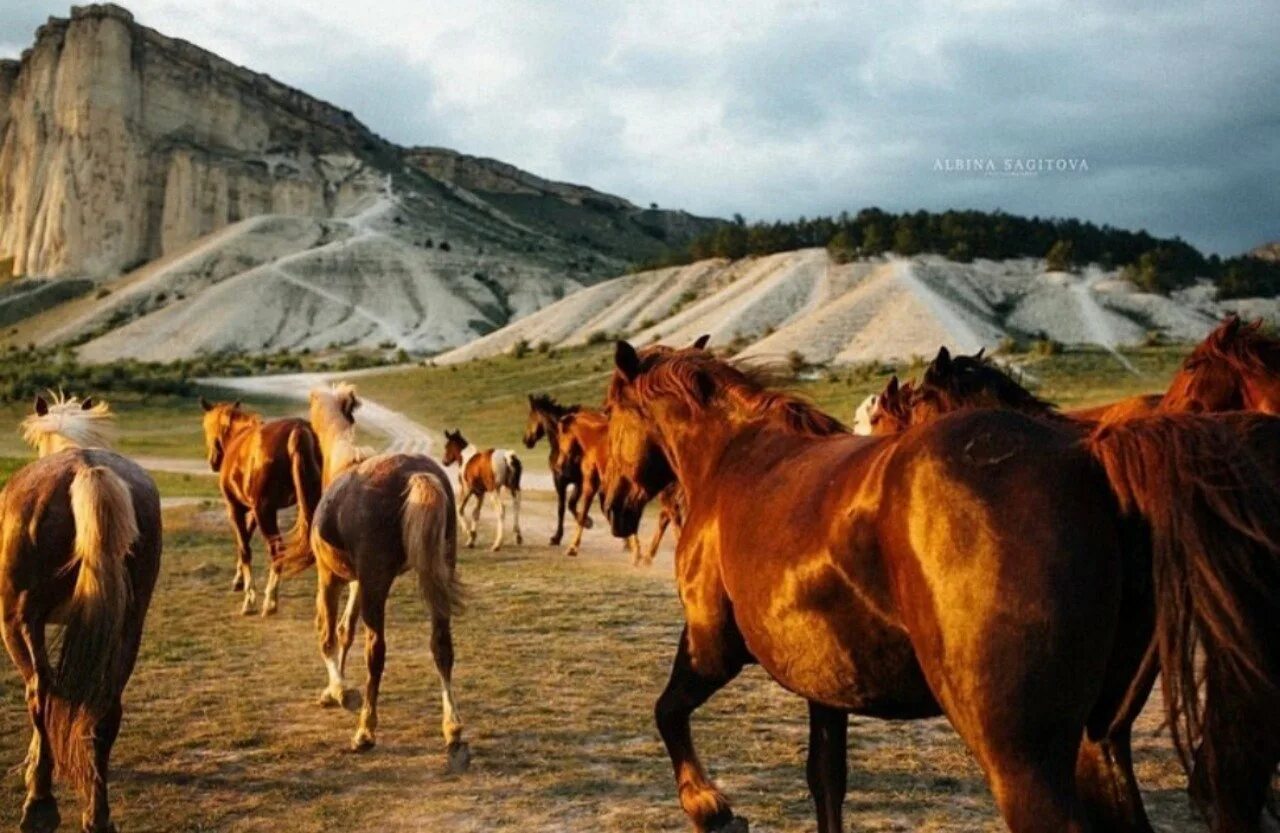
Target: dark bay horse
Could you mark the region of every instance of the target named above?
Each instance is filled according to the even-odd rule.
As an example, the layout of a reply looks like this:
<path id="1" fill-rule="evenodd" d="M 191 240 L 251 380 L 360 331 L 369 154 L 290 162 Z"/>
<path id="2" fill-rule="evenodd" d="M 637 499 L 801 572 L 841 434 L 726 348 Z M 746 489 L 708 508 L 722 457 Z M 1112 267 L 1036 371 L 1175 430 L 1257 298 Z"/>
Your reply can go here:
<path id="1" fill-rule="evenodd" d="M 616 535 L 633 532 L 644 504 L 674 478 L 686 492 L 687 510 L 675 570 L 687 619 L 667 688 L 656 704 L 657 725 L 673 762 L 681 804 L 699 832 L 743 826 L 694 753 L 689 717 L 752 661 L 810 703 L 809 779 L 821 833 L 842 831 L 848 713 L 903 719 L 945 714 L 983 767 L 1001 815 L 1014 833 L 1149 830 L 1127 761 L 1118 760 L 1110 728 L 1130 708 L 1131 690 L 1154 632 L 1166 681 L 1166 705 L 1180 750 L 1198 746 L 1215 831 L 1255 831 L 1280 747 L 1280 485 L 1254 463 L 1241 437 L 1275 443 L 1280 433 L 1268 417 L 1165 416 L 1082 433 L 1077 425 L 1006 410 L 970 410 L 944 416 L 893 437 L 862 438 L 800 399 L 768 389 L 757 377 L 698 351 L 637 351 L 620 342 L 608 395 L 610 450 L 605 489 L 607 513 Z M 1204 703 L 1196 698 L 1196 652 L 1204 655 Z"/>
<path id="2" fill-rule="evenodd" d="M 268 616 L 278 611 L 279 560 L 286 546 L 278 525 L 277 512 L 295 504 L 310 508 L 298 514 L 299 523 L 313 512 L 320 495 L 321 455 L 315 434 L 306 420 L 292 418 L 264 421 L 260 415 L 243 408 L 240 402 L 210 403 L 201 396 L 200 403 L 204 411 L 203 424 L 209 465 L 219 476 L 219 484 L 236 540 L 237 562 L 234 589 L 244 591 L 242 614 L 251 614 L 256 598 L 251 569 L 252 554 L 250 541 L 255 528 L 260 528 L 268 546 L 270 566 L 261 615 Z M 300 527 L 293 534 L 300 537 L 306 532 Z"/>
<path id="3" fill-rule="evenodd" d="M 528 399 L 530 408 L 523 439 L 526 448 L 533 449 L 544 436 L 549 444 L 549 465 L 557 498 L 557 514 L 556 529 L 548 542 L 554 546 L 560 544 L 563 536 L 566 504 L 572 517 L 578 516 L 577 508 L 582 490 L 582 474 L 580 468 L 571 461 L 563 459 L 560 452 L 559 431 L 560 419 L 579 410 L 579 405 L 562 405 L 546 394 L 529 394 Z"/>
<path id="4" fill-rule="evenodd" d="M 1273 414 L 1280 413 L 1280 341 L 1263 331 L 1261 319 L 1245 325 L 1237 316 L 1230 316 L 1190 353 L 1173 379 L 1160 404 L 1161 410 L 1203 412 L 1247 410 Z"/>
<path id="5" fill-rule="evenodd" d="M 458 480 L 461 497 L 458 503 L 459 520 L 468 536 L 464 546 L 470 547 L 475 543 L 480 512 L 486 495 L 491 496 L 496 512 L 496 528 L 492 551 L 499 551 L 504 541 L 505 525 L 505 504 L 501 495 L 504 490 L 510 494 L 513 506 L 513 531 L 518 545 L 523 543 L 520 524 L 521 488 L 523 464 L 513 450 L 492 448 L 481 450 L 474 448 L 459 431 L 445 430 L 445 451 L 441 462 L 446 468 L 455 464 L 459 465 Z M 476 502 L 472 518 L 468 520 L 465 514 L 468 502 L 474 497 Z"/>
<path id="6" fill-rule="evenodd" d="M 57 398 L 53 404 L 37 398 L 35 413 L 23 422 L 23 435 L 38 450 L 39 459 L 16 472 L 0 493 L 0 629 L 7 649 L 23 679 L 33 732 L 25 773 L 26 797 L 19 829 L 32 833 L 47 833 L 57 828 L 61 819 L 51 785 L 55 768 L 77 786 L 86 802 L 81 829 L 94 833 L 113 831 L 108 800 L 109 759 L 122 719 L 121 696 L 134 667 L 162 553 L 160 498 L 152 478 L 135 463 L 105 448 L 110 412 L 105 403 Z M 63 625 L 59 651 L 53 657 L 46 636 L 46 625 Z"/>
<path id="7" fill-rule="evenodd" d="M 357 730 L 351 743 L 352 751 L 366 751 L 376 745 L 377 705 L 386 652 L 385 621 L 387 599 L 395 578 L 412 570 L 431 619 L 431 649 L 442 684 L 443 731 L 450 768 L 459 772 L 468 766 L 470 754 L 452 692 L 453 644 L 450 619 L 461 610 L 461 590 L 457 575 L 457 519 L 453 493 L 444 469 L 427 455 L 399 453 L 374 455 L 356 445 L 354 414 L 360 403 L 353 385 L 342 384 L 310 393 L 310 420 L 320 440 L 325 462 L 323 496 L 305 525 L 310 535 L 292 541 L 283 566 L 291 573 L 315 563 L 318 577 L 317 622 L 320 650 L 328 672 L 328 684 L 319 698 L 322 706 L 342 705 L 347 698 L 343 679 L 346 659 L 360 619 L 365 622 L 368 675 Z M 339 622 L 339 595 L 343 586 L 351 587 L 347 607 Z"/>

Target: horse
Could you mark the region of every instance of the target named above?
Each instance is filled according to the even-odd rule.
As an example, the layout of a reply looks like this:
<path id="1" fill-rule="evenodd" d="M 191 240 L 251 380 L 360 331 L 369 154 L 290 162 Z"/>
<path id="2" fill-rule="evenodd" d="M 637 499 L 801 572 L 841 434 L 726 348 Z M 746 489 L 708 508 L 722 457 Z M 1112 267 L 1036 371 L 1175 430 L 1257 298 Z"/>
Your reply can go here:
<path id="1" fill-rule="evenodd" d="M 559 439 L 559 420 L 566 415 L 577 412 L 580 405 L 561 405 L 547 394 L 529 394 L 528 399 L 530 408 L 523 439 L 526 448 L 533 449 L 539 440 L 546 436 L 550 448 L 549 465 L 557 498 L 557 518 L 556 529 L 548 542 L 553 546 L 560 545 L 563 536 L 566 502 L 572 516 L 578 516 L 577 507 L 582 490 L 582 475 L 579 467 L 561 458 Z"/>
<path id="2" fill-rule="evenodd" d="M 876 405 L 867 416 L 868 435 L 877 436 L 895 434 L 904 429 L 910 424 L 910 404 L 914 391 L 913 382 L 899 383 L 898 377 L 894 375 L 887 381 L 885 389 L 877 396 Z"/>
<path id="3" fill-rule="evenodd" d="M 113 832 L 108 799 L 109 758 L 122 720 L 122 694 L 136 663 L 146 615 L 159 570 L 162 545 L 160 499 L 152 478 L 136 463 L 107 449 L 112 414 L 106 403 L 57 396 L 50 402 L 37 397 L 34 412 L 21 423 L 24 437 L 38 451 L 38 459 L 15 473 L 0 493 L 0 630 L 6 647 L 25 684 L 26 701 L 33 730 L 25 771 L 26 796 L 19 828 L 26 833 L 48 833 L 60 825 L 60 813 L 51 787 L 55 768 L 77 787 L 86 803 L 81 827 L 91 833 Z M 58 656 L 51 658 L 46 636 L 46 625 L 63 625 Z"/>
<path id="4" fill-rule="evenodd" d="M 310 392 L 310 419 L 324 455 L 323 494 L 312 515 L 305 519 L 306 536 L 293 539 L 282 565 L 288 574 L 317 565 L 317 623 L 320 651 L 328 672 L 328 683 L 318 699 L 322 706 L 342 706 L 348 697 L 344 682 L 345 663 L 359 620 L 365 621 L 368 676 L 352 750 L 361 753 L 374 747 L 377 722 L 377 702 L 386 653 L 385 612 L 387 599 L 395 577 L 409 570 L 416 572 L 419 592 L 431 617 L 431 648 L 442 686 L 443 731 L 450 770 L 465 771 L 471 758 L 451 686 L 454 651 L 450 621 L 461 609 L 461 589 L 457 574 L 457 525 L 454 498 L 445 469 L 427 455 L 402 453 L 372 454 L 356 445 L 354 413 L 360 404 L 354 386 L 344 383 Z M 341 588 L 350 585 L 348 603 L 339 625 L 338 608 Z"/>
<path id="5" fill-rule="evenodd" d="M 1264 332 L 1262 319 L 1246 324 L 1233 314 L 1207 336 L 1185 359 L 1160 403 L 1160 410 L 1202 412 L 1246 410 L 1272 414 L 1280 413 L 1280 341 Z"/>
<path id="6" fill-rule="evenodd" d="M 475 543 L 479 517 L 486 493 L 491 496 L 497 513 L 497 523 L 495 537 L 491 550 L 495 552 L 500 550 L 504 539 L 505 507 L 502 498 L 502 490 L 506 489 L 511 496 L 513 507 L 513 529 L 517 545 L 523 543 L 520 521 L 522 463 L 512 450 L 491 448 L 481 451 L 472 446 L 459 431 L 445 430 L 445 452 L 441 461 L 443 467 L 459 464 L 458 480 L 461 497 L 457 509 L 460 521 L 467 536 L 465 546 L 470 547 Z M 473 515 L 469 522 L 464 511 L 473 496 L 476 500 Z"/>
<path id="7" fill-rule="evenodd" d="M 557 435 L 560 459 L 564 465 L 574 467 L 581 472 L 582 488 L 574 535 L 566 551 L 567 556 L 576 556 L 579 552 L 584 530 L 592 525 L 588 514 L 591 504 L 599 496 L 607 462 L 608 448 L 608 416 L 601 411 L 583 408 L 565 415 L 559 420 Z M 652 558 L 642 553 L 635 531 L 623 537 L 625 545 L 631 554 L 631 562 L 635 567 L 650 563 Z"/>
<path id="8" fill-rule="evenodd" d="M 260 528 L 269 548 L 270 566 L 261 613 L 267 617 L 278 611 L 279 560 L 286 542 L 280 531 L 277 518 L 278 511 L 294 504 L 310 507 L 307 512 L 299 511 L 299 521 L 313 510 L 320 496 L 321 456 L 316 436 L 306 420 L 293 418 L 264 421 L 260 415 L 242 407 L 240 401 L 212 403 L 200 397 L 208 463 L 219 478 L 219 485 L 236 541 L 237 561 L 233 590 L 243 591 L 242 615 L 252 614 L 256 599 L 251 567 L 252 554 L 250 541 L 255 528 Z M 300 527 L 293 531 L 294 538 L 306 534 Z"/>
<path id="9" fill-rule="evenodd" d="M 698 831 L 746 829 L 696 757 L 689 722 L 692 713 L 750 663 L 759 663 L 777 682 L 810 701 L 810 746 L 807 771 L 821 833 L 842 831 L 848 713 L 905 720 L 946 714 L 981 766 L 1011 831 L 1150 831 L 1126 752 L 1113 727 L 1128 713 L 1152 638 L 1158 646 L 1170 725 L 1183 759 L 1196 746 L 1214 831 L 1257 831 L 1280 741 L 1280 480 L 1259 469 L 1249 451 L 1280 439 L 1280 428 L 1268 417 L 1175 415 L 1107 426 L 1085 436 L 1076 424 L 1005 410 L 971 409 L 943 416 L 891 437 L 854 437 L 836 420 L 795 396 L 771 390 L 760 376 L 695 351 L 661 353 L 619 342 L 606 400 L 610 414 L 605 509 L 615 535 L 633 532 L 646 501 L 674 480 L 685 490 L 688 511 L 676 555 L 677 582 L 686 620 L 667 687 L 655 705 L 655 718 L 675 771 L 680 803 Z M 1205 700 L 1197 701 L 1195 659 L 1204 656 Z"/>

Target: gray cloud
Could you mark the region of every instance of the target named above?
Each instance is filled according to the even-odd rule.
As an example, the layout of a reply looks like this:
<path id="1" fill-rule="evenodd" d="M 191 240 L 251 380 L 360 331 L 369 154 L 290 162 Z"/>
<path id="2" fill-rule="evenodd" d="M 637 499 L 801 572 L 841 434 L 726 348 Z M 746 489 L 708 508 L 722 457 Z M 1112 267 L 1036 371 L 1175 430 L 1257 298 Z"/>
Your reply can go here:
<path id="1" fill-rule="evenodd" d="M 345 0 L 244 0 L 194 5 L 176 0 L 137 0 L 129 5 L 141 22 L 218 52 L 352 110 L 377 131 L 401 143 L 444 144 L 648 202 L 713 214 L 771 218 L 830 213 L 874 204 L 893 209 L 971 207 L 1083 218 L 1183 237 L 1209 249 L 1232 254 L 1280 234 L 1280 49 L 1280 18 L 1266 0 L 1237 3 L 1020 0 L 916 0 L 887 7 L 819 1 L 750 0 L 522 3 L 517 0 L 369 0 L 357 5 Z M 935 158 L 1083 157 L 1090 171 L 1014 178 L 934 171 Z M 63 3 L 0 0 L 0 52 L 15 53 L 46 15 L 67 13 Z"/>

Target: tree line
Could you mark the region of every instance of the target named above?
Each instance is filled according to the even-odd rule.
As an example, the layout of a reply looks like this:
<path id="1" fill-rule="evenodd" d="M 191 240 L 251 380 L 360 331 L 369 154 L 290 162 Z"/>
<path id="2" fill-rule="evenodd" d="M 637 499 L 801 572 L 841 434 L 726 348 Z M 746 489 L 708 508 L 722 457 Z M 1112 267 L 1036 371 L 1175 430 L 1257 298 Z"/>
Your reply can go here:
<path id="1" fill-rule="evenodd" d="M 954 210 L 939 213 L 923 211 L 896 213 L 870 207 L 856 213 L 784 221 L 747 223 L 741 215 L 692 240 L 686 247 L 640 267 L 644 269 L 679 265 L 714 257 L 734 259 L 825 246 L 837 262 L 892 253 L 905 256 L 929 253 L 966 263 L 974 259 L 1044 258 L 1051 270 L 1072 271 L 1089 264 L 1122 269 L 1124 276 L 1146 291 L 1166 293 L 1192 284 L 1198 278 L 1208 278 L 1216 282 L 1219 298 L 1280 295 L 1280 263 L 1247 256 L 1220 259 L 1216 254 L 1207 256 L 1180 238 L 1158 238 L 1144 231 L 1136 232 L 1074 219 L 1023 217 L 998 211 Z"/>

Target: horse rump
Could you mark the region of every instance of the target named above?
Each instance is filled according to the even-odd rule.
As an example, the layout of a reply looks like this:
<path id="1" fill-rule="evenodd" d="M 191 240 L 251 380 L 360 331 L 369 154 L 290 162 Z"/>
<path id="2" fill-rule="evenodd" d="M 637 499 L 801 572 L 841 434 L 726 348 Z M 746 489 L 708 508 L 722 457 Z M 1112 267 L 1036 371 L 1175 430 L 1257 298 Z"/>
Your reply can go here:
<path id="1" fill-rule="evenodd" d="M 114 704 L 122 687 L 120 664 L 123 652 L 123 635 L 132 595 L 126 559 L 140 535 L 131 492 L 121 477 L 107 467 L 81 467 L 74 476 L 69 491 L 74 527 L 74 556 L 67 569 L 78 570 L 54 671 L 53 689 L 46 717 L 46 727 L 54 752 L 54 759 L 60 770 L 83 790 L 88 790 L 96 773 L 91 740 L 93 727 Z"/>
<path id="2" fill-rule="evenodd" d="M 456 551 L 457 547 L 456 516 L 450 505 L 447 487 L 432 473 L 420 472 L 409 476 L 401 516 L 401 535 L 407 563 L 417 573 L 420 593 L 432 616 L 447 619 L 462 609 L 462 589 L 456 574 Z"/>
<path id="3" fill-rule="evenodd" d="M 286 575 L 293 575 L 305 569 L 315 561 L 311 541 L 311 525 L 322 494 L 321 469 L 321 455 L 317 438 L 308 425 L 293 429 L 288 438 L 287 447 L 297 503 L 297 513 L 294 525 L 288 535 L 284 554 L 278 559 L 282 572 Z"/>
<path id="4" fill-rule="evenodd" d="M 1215 831 L 1256 829 L 1280 752 L 1280 465 L 1280 456 L 1266 449 L 1280 448 L 1280 420 L 1257 415 L 1209 416 L 1166 415 L 1101 426 L 1088 439 L 1089 451 L 1100 462 L 1122 509 L 1140 517 L 1150 529 L 1156 628 L 1167 713 L 1176 748 L 1192 779 L 1194 801 L 1211 812 Z M 1197 653 L 1203 654 L 1203 705 L 1196 665 Z"/>

